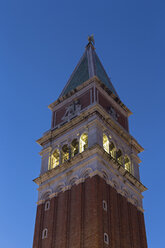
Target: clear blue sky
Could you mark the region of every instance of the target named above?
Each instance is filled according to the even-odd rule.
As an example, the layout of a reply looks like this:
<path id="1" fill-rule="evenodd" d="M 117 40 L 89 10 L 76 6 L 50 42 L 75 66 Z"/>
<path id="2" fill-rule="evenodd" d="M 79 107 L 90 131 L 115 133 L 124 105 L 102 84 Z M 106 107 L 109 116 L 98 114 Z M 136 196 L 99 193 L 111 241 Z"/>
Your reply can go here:
<path id="1" fill-rule="evenodd" d="M 51 114 L 47 106 L 52 102 L 57 99 L 80 57 L 84 51 L 88 34 L 95 33 L 96 50 L 121 99 L 134 113 L 130 118 L 130 132 L 140 143 L 146 149 L 141 155 L 142 162 L 140 167 L 141 171 L 141 180 L 149 189 L 144 195 L 144 205 L 148 244 L 149 248 L 164 248 L 165 222 L 165 216 L 164 212 L 165 206 L 164 179 L 165 167 L 164 156 L 165 152 L 164 137 L 165 116 L 164 110 L 165 74 L 165 31 L 165 2 L 158 0 L 119 0 L 95 1 L 85 0 L 81 1 L 31 0 L 1 0 L 0 5 L 0 81 L 1 85 L 0 96 L 1 120 L 0 138 L 1 154 L 0 158 L 1 170 L 1 178 L 0 183 L 1 193 L 0 216 L 0 247 L 7 248 L 28 248 L 32 246 L 35 217 L 36 212 L 37 186 L 31 181 L 40 174 L 40 158 L 38 154 L 40 147 L 35 142 L 44 132 L 50 128 Z"/>

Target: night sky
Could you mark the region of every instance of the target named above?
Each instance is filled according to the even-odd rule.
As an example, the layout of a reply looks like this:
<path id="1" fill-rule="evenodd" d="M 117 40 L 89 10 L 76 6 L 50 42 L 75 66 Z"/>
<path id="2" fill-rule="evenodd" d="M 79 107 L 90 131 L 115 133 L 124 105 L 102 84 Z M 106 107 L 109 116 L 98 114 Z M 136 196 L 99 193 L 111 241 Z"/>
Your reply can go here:
<path id="1" fill-rule="evenodd" d="M 96 51 L 120 98 L 133 113 L 129 120 L 130 132 L 145 149 L 141 156 L 140 173 L 142 183 L 149 189 L 144 194 L 144 200 L 145 218 L 148 244 L 148 248 L 164 248 L 165 216 L 164 212 L 165 206 L 164 180 L 165 168 L 164 156 L 165 142 L 164 132 L 165 120 L 164 106 L 165 78 L 165 14 L 165 2 L 160 0 L 130 0 L 84 1 L 28 0 L 1 0 L 0 5 L 0 106 L 1 118 L 0 141 L 1 151 L 0 161 L 1 167 L 1 178 L 0 183 L 1 193 L 0 216 L 0 247 L 7 248 L 28 248 L 32 246 L 36 210 L 37 194 L 37 186 L 32 180 L 39 175 L 41 159 L 39 153 L 41 147 L 35 142 L 46 131 L 50 129 L 51 119 L 51 111 L 46 107 L 57 99 L 84 51 L 89 34 L 94 34 Z"/>

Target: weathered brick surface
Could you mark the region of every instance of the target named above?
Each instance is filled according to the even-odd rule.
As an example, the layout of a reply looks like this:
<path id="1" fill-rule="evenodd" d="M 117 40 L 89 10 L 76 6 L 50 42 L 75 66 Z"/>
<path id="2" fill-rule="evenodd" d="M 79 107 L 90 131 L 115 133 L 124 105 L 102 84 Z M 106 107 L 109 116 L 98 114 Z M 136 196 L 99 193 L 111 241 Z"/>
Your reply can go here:
<path id="1" fill-rule="evenodd" d="M 98 101 L 101 106 L 107 111 L 108 111 L 110 107 L 113 107 L 118 115 L 118 121 L 120 125 L 122 125 L 128 132 L 128 121 L 126 117 L 113 106 L 111 104 L 98 90 L 99 94 L 98 92 L 98 99 L 99 97 Z"/>
<path id="2" fill-rule="evenodd" d="M 73 101 L 68 103 L 59 109 L 53 113 L 52 118 L 53 118 L 52 123 L 52 129 L 55 125 L 59 125 L 62 121 L 62 118 L 64 115 L 66 111 L 66 109 L 69 105 L 73 103 L 74 99 Z M 81 109 L 83 109 L 90 105 L 90 91 L 88 90 L 77 98 L 75 99 L 79 100 L 79 104 L 81 105 Z M 56 112 L 56 114 L 54 113 Z M 55 118 L 56 115 L 56 119 Z"/>
<path id="3" fill-rule="evenodd" d="M 41 227 L 42 211 L 42 205 L 40 205 L 38 206 L 37 207 L 36 219 L 35 226 L 34 237 L 33 242 L 33 246 L 34 248 L 37 247 L 35 248 L 39 247 L 40 234 L 41 230 L 40 231 Z"/>
<path id="4" fill-rule="evenodd" d="M 134 248 L 138 248 L 141 247 L 140 237 L 139 230 L 138 214 L 137 208 L 134 205 L 130 204 L 129 205 L 130 211 L 130 215 L 129 219 L 131 223 L 132 239 L 132 243 Z"/>
<path id="5" fill-rule="evenodd" d="M 111 244 L 112 248 L 121 247 L 120 244 L 120 236 L 119 221 L 118 204 L 117 197 L 118 195 L 115 189 L 110 186 L 109 185 L 110 202 L 110 207 L 111 223 L 111 236 L 112 234 L 111 241 L 112 242 Z"/>
<path id="6" fill-rule="evenodd" d="M 103 179 L 98 176 L 93 176 L 95 177 L 85 179 L 85 182 L 78 185 L 74 185 L 70 190 L 66 191 L 51 199 L 50 209 L 47 211 L 44 210 L 44 204 L 38 206 L 37 209 L 33 248 L 99 248 L 103 247 L 108 248 L 147 248 L 147 245 L 145 229 L 144 218 L 143 214 L 123 196 L 117 193 L 117 191 L 106 183 Z M 42 239 L 42 231 L 44 228 L 48 228 L 48 236 L 46 239 Z M 104 244 L 104 233 L 107 233 L 109 237 L 109 245 Z M 107 211 L 103 211 L 103 200 L 107 201 Z"/>
<path id="7" fill-rule="evenodd" d="M 147 246 L 146 232 L 145 228 L 144 215 L 142 212 L 138 211 L 139 226 L 139 229 L 141 241 L 141 246 L 142 248 L 146 248 Z"/>
<path id="8" fill-rule="evenodd" d="M 85 181 L 85 189 L 84 215 L 84 238 L 83 236 L 84 242 L 84 248 L 92 247 L 93 248 L 97 248 L 98 246 L 98 227 L 97 208 L 97 193 L 96 189 L 97 183 L 97 178 L 95 177 L 91 178 L 87 178 Z"/>
<path id="9" fill-rule="evenodd" d="M 80 248 L 81 240 L 81 200 L 82 188 L 82 184 L 77 185 L 79 186 L 74 185 L 72 188 L 70 198 L 70 211 L 69 216 L 70 214 L 68 229 L 69 227 L 68 234 L 68 247 Z"/>
<path id="10" fill-rule="evenodd" d="M 120 236 L 121 244 L 121 248 L 131 248 L 130 232 L 128 219 L 129 217 L 128 215 L 127 202 L 126 198 L 119 194 L 118 195 L 118 207 L 119 211 L 120 227 Z"/>
<path id="11" fill-rule="evenodd" d="M 58 199 L 58 211 L 56 219 L 56 227 L 55 244 L 55 248 L 64 248 L 66 247 L 67 229 L 67 210 L 68 204 L 67 199 L 68 201 L 68 195 L 69 191 L 65 191 L 64 193 L 60 193 Z"/>

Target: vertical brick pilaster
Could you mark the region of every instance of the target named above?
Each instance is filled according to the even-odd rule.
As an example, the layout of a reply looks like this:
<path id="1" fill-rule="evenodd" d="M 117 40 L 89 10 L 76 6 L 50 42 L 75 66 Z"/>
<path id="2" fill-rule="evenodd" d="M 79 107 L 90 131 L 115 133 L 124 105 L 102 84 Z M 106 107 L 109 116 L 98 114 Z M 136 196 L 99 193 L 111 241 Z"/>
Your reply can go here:
<path id="1" fill-rule="evenodd" d="M 137 209 L 133 204 L 129 203 L 130 212 L 130 216 L 129 218 L 131 223 L 132 237 L 132 243 L 133 248 L 139 248 L 140 246 L 140 239 L 139 228 L 138 217 L 137 213 L 138 211 Z"/>
<path id="2" fill-rule="evenodd" d="M 36 220 L 35 225 L 34 237 L 33 242 L 33 248 L 38 248 L 39 246 L 40 233 L 41 225 L 42 210 L 42 206 L 41 204 L 37 206 Z"/>
<path id="3" fill-rule="evenodd" d="M 120 227 L 120 231 L 121 247 L 124 248 L 132 248 L 131 245 L 130 234 L 128 218 L 129 218 L 127 204 L 127 199 L 121 195 L 119 193 L 118 198 L 119 211 L 120 215 L 119 213 Z"/>
<path id="4" fill-rule="evenodd" d="M 147 245 L 146 232 L 145 228 L 144 215 L 142 212 L 138 211 L 139 226 L 139 230 L 141 241 L 141 248 L 145 248 L 149 247 Z"/>
<path id="5" fill-rule="evenodd" d="M 91 177 L 93 178 L 87 178 L 85 181 L 85 200 L 84 219 L 84 247 L 82 248 L 88 248 L 90 247 L 94 248 L 98 248 L 98 231 L 97 226 L 98 228 L 97 221 L 97 194 L 96 190 L 97 184 L 96 177 Z"/>
<path id="6" fill-rule="evenodd" d="M 110 200 L 111 208 L 111 224 L 112 236 L 111 240 L 112 242 L 111 246 L 112 248 L 116 248 L 116 247 L 120 248 L 120 236 L 119 223 L 118 206 L 117 197 L 117 193 L 115 189 L 110 186 L 109 185 L 110 191 L 110 196 L 111 202 Z"/>
<path id="7" fill-rule="evenodd" d="M 58 209 L 57 216 L 56 231 L 55 248 L 66 248 L 66 237 L 67 229 L 66 231 L 67 223 L 67 207 L 68 191 L 64 191 L 66 192 L 61 192 L 58 197 Z"/>
<path id="8" fill-rule="evenodd" d="M 97 208 L 98 224 L 98 233 L 99 237 L 98 242 L 98 247 L 103 247 L 103 235 L 104 231 L 103 220 L 103 210 L 102 206 L 103 196 L 103 185 L 102 180 L 99 176 L 98 178 L 97 183 Z"/>
<path id="9" fill-rule="evenodd" d="M 54 202 L 54 208 L 53 217 L 52 215 L 53 219 L 52 233 L 51 246 L 49 247 L 54 248 L 55 248 L 56 233 L 56 229 L 57 217 L 58 207 L 57 209 L 58 205 L 58 197 L 59 196 L 55 197 L 51 200 Z"/>
<path id="10" fill-rule="evenodd" d="M 82 202 L 81 201 L 81 196 L 82 186 L 80 183 L 78 186 L 74 185 L 71 190 L 70 193 L 70 211 L 69 215 L 70 215 L 68 226 L 69 233 L 68 240 L 68 248 L 72 247 L 76 248 L 80 248 L 81 238 L 81 206 Z M 69 209 L 68 210 L 69 212 Z"/>

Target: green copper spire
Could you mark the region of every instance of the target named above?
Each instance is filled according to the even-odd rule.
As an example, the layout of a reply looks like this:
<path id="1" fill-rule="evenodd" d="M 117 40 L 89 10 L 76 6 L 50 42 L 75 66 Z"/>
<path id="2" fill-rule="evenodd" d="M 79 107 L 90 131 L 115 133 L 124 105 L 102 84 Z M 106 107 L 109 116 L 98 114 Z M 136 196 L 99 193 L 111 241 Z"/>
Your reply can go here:
<path id="1" fill-rule="evenodd" d="M 94 42 L 95 44 L 93 35 L 92 35 L 88 37 L 88 39 L 89 43 L 87 45 L 84 53 L 68 81 L 61 94 L 60 97 L 65 95 L 89 79 L 95 76 L 97 76 L 100 80 L 114 95 L 118 97 L 117 93 L 114 88 L 107 74 L 104 69 L 104 68 L 95 51 Z"/>

